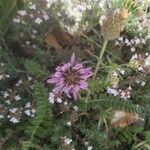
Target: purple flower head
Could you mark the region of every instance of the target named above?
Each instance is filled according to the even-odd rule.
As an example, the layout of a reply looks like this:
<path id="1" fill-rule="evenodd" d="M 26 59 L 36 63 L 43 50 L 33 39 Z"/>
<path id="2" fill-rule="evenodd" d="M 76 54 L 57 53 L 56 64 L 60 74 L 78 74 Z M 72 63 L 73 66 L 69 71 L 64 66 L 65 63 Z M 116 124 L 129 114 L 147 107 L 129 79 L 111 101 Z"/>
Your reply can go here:
<path id="1" fill-rule="evenodd" d="M 84 68 L 82 64 L 75 61 L 75 53 L 73 53 L 69 62 L 60 66 L 57 66 L 55 70 L 55 73 L 52 75 L 50 77 L 47 81 L 47 83 L 53 84 L 54 86 L 53 92 L 57 94 L 66 93 L 69 98 L 73 97 L 76 101 L 77 99 L 77 97 L 80 90 L 87 90 L 88 88 L 88 86 L 87 79 L 93 75 L 91 68 Z"/>

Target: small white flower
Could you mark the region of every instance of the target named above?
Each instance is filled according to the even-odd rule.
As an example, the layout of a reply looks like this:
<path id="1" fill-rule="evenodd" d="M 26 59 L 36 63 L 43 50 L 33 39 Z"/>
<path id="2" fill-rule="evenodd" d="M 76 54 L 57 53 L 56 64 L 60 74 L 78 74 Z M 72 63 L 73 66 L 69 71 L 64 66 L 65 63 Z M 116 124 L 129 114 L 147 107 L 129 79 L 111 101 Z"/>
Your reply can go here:
<path id="1" fill-rule="evenodd" d="M 84 143 L 86 146 L 90 143 L 86 141 Z"/>
<path id="2" fill-rule="evenodd" d="M 111 94 L 115 96 L 117 96 L 118 95 L 118 91 L 115 89 L 109 88 L 108 86 L 107 91 L 107 93 Z"/>
<path id="3" fill-rule="evenodd" d="M 32 111 L 31 112 L 34 114 L 36 111 L 34 108 L 30 110 Z"/>
<path id="4" fill-rule="evenodd" d="M 115 45 L 117 46 L 121 44 L 117 41 L 115 41 Z"/>
<path id="5" fill-rule="evenodd" d="M 70 127 L 72 125 L 70 121 L 69 121 L 65 124 Z"/>
<path id="6" fill-rule="evenodd" d="M 122 42 L 123 41 L 123 37 L 122 36 L 117 39 Z"/>
<path id="7" fill-rule="evenodd" d="M 141 82 L 141 86 L 143 86 L 147 83 L 144 81 L 143 81 Z"/>
<path id="8" fill-rule="evenodd" d="M 143 67 L 141 66 L 139 67 L 138 68 L 139 71 L 143 71 Z"/>
<path id="9" fill-rule="evenodd" d="M 15 113 L 17 110 L 17 108 L 13 108 L 9 110 L 11 113 Z"/>
<path id="10" fill-rule="evenodd" d="M 21 21 L 19 18 L 15 18 L 14 17 L 13 22 L 18 23 L 22 22 Z"/>
<path id="11" fill-rule="evenodd" d="M 34 113 L 33 115 L 32 113 L 31 117 L 35 117 Z"/>
<path id="12" fill-rule="evenodd" d="M 22 79 L 21 79 L 14 85 L 18 87 L 19 85 L 23 83 Z"/>
<path id="13" fill-rule="evenodd" d="M 72 139 L 64 137 L 66 138 L 64 140 L 67 145 L 69 145 L 72 141 Z"/>
<path id="14" fill-rule="evenodd" d="M 20 100 L 22 98 L 18 95 L 16 95 L 15 98 L 16 101 Z"/>
<path id="15" fill-rule="evenodd" d="M 11 105 L 10 100 L 6 100 L 5 102 L 10 105 L 10 103 Z"/>
<path id="16" fill-rule="evenodd" d="M 79 108 L 76 106 L 75 106 L 72 108 L 76 111 L 78 111 Z"/>
<path id="17" fill-rule="evenodd" d="M 29 5 L 29 9 L 36 10 L 36 4 L 34 4 L 30 6 Z"/>
<path id="18" fill-rule="evenodd" d="M 2 68 L 4 65 L 4 63 L 1 63 Z"/>
<path id="19" fill-rule="evenodd" d="M 54 98 L 53 97 L 49 97 L 48 101 L 53 104 L 54 104 Z"/>
<path id="20" fill-rule="evenodd" d="M 114 76 L 118 76 L 118 75 L 116 71 L 113 71 L 112 74 Z"/>
<path id="21" fill-rule="evenodd" d="M 31 113 L 29 109 L 25 110 L 24 112 L 27 116 L 31 116 Z"/>
<path id="22" fill-rule="evenodd" d="M 139 84 L 141 82 L 138 80 L 134 81 Z"/>
<path id="23" fill-rule="evenodd" d="M 4 75 L 7 77 L 5 78 L 10 78 L 10 75 L 6 75 L 8 74 Z"/>
<path id="24" fill-rule="evenodd" d="M 49 95 L 49 97 L 54 97 L 55 96 L 53 92 L 50 92 Z"/>
<path id="25" fill-rule="evenodd" d="M 29 82 L 30 81 L 32 80 L 32 77 L 29 76 L 27 77 Z"/>
<path id="26" fill-rule="evenodd" d="M 4 79 L 3 78 L 3 75 L 0 75 L 0 80 Z"/>
<path id="27" fill-rule="evenodd" d="M 32 42 L 29 41 L 24 42 L 27 44 L 25 45 L 28 45 Z"/>
<path id="28" fill-rule="evenodd" d="M 130 86 L 127 88 L 130 90 L 132 90 L 132 87 Z"/>
<path id="29" fill-rule="evenodd" d="M 56 100 L 58 103 L 62 103 L 62 99 L 59 98 L 59 96 Z"/>
<path id="30" fill-rule="evenodd" d="M 3 119 L 5 117 L 2 115 L 0 115 L 0 119 Z"/>
<path id="31" fill-rule="evenodd" d="M 144 38 L 142 38 L 141 41 L 144 45 L 146 42 Z"/>
<path id="32" fill-rule="evenodd" d="M 28 15 L 32 18 L 34 18 L 34 15 L 32 14 Z"/>
<path id="33" fill-rule="evenodd" d="M 125 74 L 125 70 L 120 70 L 120 72 L 123 76 Z"/>
<path id="34" fill-rule="evenodd" d="M 43 22 L 38 16 L 35 20 L 35 23 L 40 24 Z"/>
<path id="35" fill-rule="evenodd" d="M 37 30 L 32 30 L 33 34 L 37 34 L 38 33 Z"/>
<path id="36" fill-rule="evenodd" d="M 103 23 L 106 19 L 106 15 L 103 15 L 101 16 L 99 21 L 100 25 L 103 25 Z"/>
<path id="37" fill-rule="evenodd" d="M 132 59 L 137 59 L 138 55 L 136 54 L 134 54 L 131 59 L 134 60 Z"/>
<path id="38" fill-rule="evenodd" d="M 92 146 L 88 146 L 87 150 L 92 150 L 94 148 Z"/>
<path id="39" fill-rule="evenodd" d="M 137 46 L 140 42 L 140 39 L 138 38 L 135 39 L 135 43 Z"/>
<path id="40" fill-rule="evenodd" d="M 25 104 L 25 108 L 31 108 L 31 103 L 29 102 Z"/>
<path id="41" fill-rule="evenodd" d="M 6 98 L 10 95 L 9 94 L 6 90 L 4 93 L 4 98 Z"/>
<path id="42" fill-rule="evenodd" d="M 130 42 L 126 37 L 125 41 L 125 45 L 126 43 L 128 47 L 130 44 Z"/>
<path id="43" fill-rule="evenodd" d="M 44 14 L 43 17 L 46 22 L 49 18 L 50 17 L 46 14 Z"/>
<path id="44" fill-rule="evenodd" d="M 21 122 L 20 121 L 14 117 L 13 116 L 10 120 L 10 122 L 17 123 Z"/>
<path id="45" fill-rule="evenodd" d="M 64 101 L 64 105 L 67 105 L 69 103 L 65 102 Z"/>
<path id="46" fill-rule="evenodd" d="M 131 39 L 130 43 L 131 41 L 131 44 L 134 44 L 135 40 L 134 42 L 134 39 Z"/>
<path id="47" fill-rule="evenodd" d="M 18 10 L 17 12 L 20 16 L 24 16 L 28 13 L 26 11 L 22 10 Z"/>
<path id="48" fill-rule="evenodd" d="M 146 67 L 150 67 L 150 54 L 144 61 L 144 66 Z"/>
<path id="49" fill-rule="evenodd" d="M 133 47 L 129 50 L 131 50 L 131 52 L 135 52 L 136 48 L 135 50 L 135 47 Z"/>
<path id="50" fill-rule="evenodd" d="M 49 94 L 49 98 L 48 99 L 50 103 L 54 104 L 55 98 L 55 96 L 53 92 L 50 92 Z"/>
<path id="51" fill-rule="evenodd" d="M 145 56 L 149 56 L 149 53 L 147 52 L 146 51 Z"/>

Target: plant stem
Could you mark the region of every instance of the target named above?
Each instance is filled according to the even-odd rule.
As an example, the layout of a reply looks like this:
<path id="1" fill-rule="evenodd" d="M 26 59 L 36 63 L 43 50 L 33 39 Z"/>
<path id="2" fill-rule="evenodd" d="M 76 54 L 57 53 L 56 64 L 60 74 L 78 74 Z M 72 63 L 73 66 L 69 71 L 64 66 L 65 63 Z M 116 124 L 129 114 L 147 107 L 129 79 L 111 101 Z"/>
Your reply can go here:
<path id="1" fill-rule="evenodd" d="M 95 69 L 94 76 L 93 74 L 93 79 L 91 80 L 95 79 L 96 76 L 100 65 L 101 64 L 103 55 L 107 45 L 108 41 L 106 40 L 105 40 L 102 47 L 98 60 L 97 65 Z"/>
<path id="2" fill-rule="evenodd" d="M 96 77 L 98 71 L 101 63 L 102 63 L 102 58 L 106 48 L 108 41 L 106 40 L 104 40 L 102 48 L 100 52 L 100 53 L 96 67 L 94 73 L 92 80 L 93 82 Z M 89 88 L 89 90 L 87 94 L 86 101 L 85 99 L 86 104 L 86 108 L 87 108 L 88 98 L 89 100 L 90 92 L 91 92 Z"/>

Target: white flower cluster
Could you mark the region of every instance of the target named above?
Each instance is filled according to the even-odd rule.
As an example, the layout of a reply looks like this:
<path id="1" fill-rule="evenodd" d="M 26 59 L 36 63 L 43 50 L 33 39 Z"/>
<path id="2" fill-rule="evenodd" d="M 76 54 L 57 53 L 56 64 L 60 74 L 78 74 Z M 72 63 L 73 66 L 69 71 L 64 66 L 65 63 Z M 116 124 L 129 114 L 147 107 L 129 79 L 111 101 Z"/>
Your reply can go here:
<path id="1" fill-rule="evenodd" d="M 36 110 L 34 109 L 30 102 L 29 102 L 25 104 L 25 108 L 24 112 L 27 116 L 32 117 L 36 116 L 35 115 Z"/>
<path id="2" fill-rule="evenodd" d="M 48 101 L 53 104 L 55 103 L 53 102 L 62 103 L 63 102 L 61 98 L 60 97 L 56 97 L 54 93 L 52 92 L 50 92 L 49 95 Z"/>
<path id="3" fill-rule="evenodd" d="M 64 137 L 63 138 L 65 143 L 68 145 L 72 142 L 72 139 L 66 137 L 66 136 Z"/>
<path id="4" fill-rule="evenodd" d="M 148 73 L 150 73 L 150 55 L 147 51 L 146 53 L 140 54 L 135 53 L 131 58 L 129 64 L 130 67 L 136 69 L 141 72 Z"/>
<path id="5" fill-rule="evenodd" d="M 49 16 L 45 10 L 44 9 L 42 10 L 37 8 L 36 4 L 30 1 L 28 6 L 28 10 L 18 10 L 17 13 L 18 14 L 13 20 L 13 22 L 18 23 L 27 24 L 26 19 L 27 17 L 31 19 L 31 21 L 34 21 L 34 23 L 39 24 L 40 24 L 45 21 L 49 20 Z"/>
<path id="6" fill-rule="evenodd" d="M 21 113 L 21 109 L 15 108 L 13 108 L 9 110 L 10 112 L 8 116 L 7 114 L 7 117 L 10 121 L 11 122 L 15 124 L 20 122 Z"/>
<path id="7" fill-rule="evenodd" d="M 143 46 L 146 42 L 148 40 L 142 37 L 143 36 L 137 37 L 135 37 L 129 40 L 127 37 L 121 36 L 115 41 L 115 45 L 119 46 L 123 46 L 124 45 L 128 46 L 131 52 L 135 52 L 138 48 L 139 47 Z"/>

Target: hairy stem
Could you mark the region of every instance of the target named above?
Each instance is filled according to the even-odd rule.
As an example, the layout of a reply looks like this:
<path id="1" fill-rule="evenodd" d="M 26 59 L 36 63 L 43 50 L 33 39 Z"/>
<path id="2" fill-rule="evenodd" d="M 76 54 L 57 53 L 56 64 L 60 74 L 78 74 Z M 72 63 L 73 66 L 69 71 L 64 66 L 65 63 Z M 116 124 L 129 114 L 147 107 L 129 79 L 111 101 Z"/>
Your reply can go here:
<path id="1" fill-rule="evenodd" d="M 100 65 L 102 62 L 102 58 L 106 48 L 108 41 L 106 40 L 104 40 L 102 48 L 100 52 L 100 53 L 96 67 L 94 73 L 92 80 L 93 82 L 94 80 L 95 79 L 99 69 Z M 86 101 L 86 107 L 87 109 L 87 105 L 91 91 L 89 90 L 87 94 Z"/>
<path id="2" fill-rule="evenodd" d="M 95 79 L 96 76 L 99 68 L 102 61 L 102 58 L 106 48 L 107 44 L 107 42 L 109 41 L 105 40 L 102 47 L 98 60 L 95 70 L 92 81 L 94 79 Z"/>

